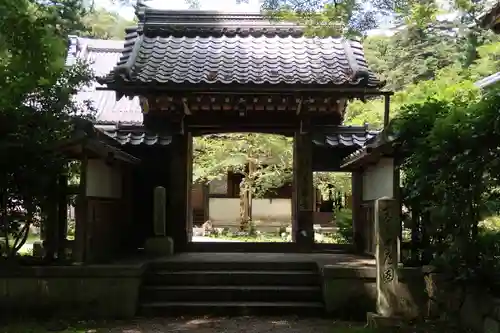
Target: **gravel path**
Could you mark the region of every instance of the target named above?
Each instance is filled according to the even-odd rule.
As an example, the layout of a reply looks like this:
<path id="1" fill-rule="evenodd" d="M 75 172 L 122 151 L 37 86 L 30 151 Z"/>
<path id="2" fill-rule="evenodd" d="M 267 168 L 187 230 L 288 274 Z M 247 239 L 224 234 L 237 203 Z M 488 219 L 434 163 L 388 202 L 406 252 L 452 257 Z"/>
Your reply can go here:
<path id="1" fill-rule="evenodd" d="M 263 333 L 267 332 L 284 333 L 362 333 L 362 324 L 354 326 L 358 329 L 349 330 L 350 325 L 346 323 L 336 323 L 332 320 L 316 319 L 309 318 L 283 317 L 276 318 L 254 317 L 214 318 L 181 318 L 143 319 L 127 324 L 112 325 L 109 329 L 88 330 L 89 333 L 99 333 L 103 332 L 118 333 L 163 333 L 172 332 L 187 333 L 191 332 L 202 333 Z"/>

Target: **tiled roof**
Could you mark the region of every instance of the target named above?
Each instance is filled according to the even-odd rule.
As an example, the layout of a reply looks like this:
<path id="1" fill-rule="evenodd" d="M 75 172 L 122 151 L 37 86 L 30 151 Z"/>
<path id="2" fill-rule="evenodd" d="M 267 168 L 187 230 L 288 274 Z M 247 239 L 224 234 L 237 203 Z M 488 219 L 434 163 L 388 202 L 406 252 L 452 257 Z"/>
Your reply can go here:
<path id="1" fill-rule="evenodd" d="M 131 82 L 170 84 L 186 83 L 191 84 L 217 83 L 222 85 L 234 83 L 243 84 L 281 84 L 353 86 L 375 88 L 380 86 L 380 82 L 368 69 L 360 42 L 336 38 L 305 37 L 301 28 L 289 23 L 273 24 L 259 14 L 223 14 L 212 12 L 166 11 L 142 9 L 138 14 L 140 21 L 138 29 L 129 31 L 123 54 L 114 72 L 102 79 L 102 83 Z"/>
<path id="2" fill-rule="evenodd" d="M 320 135 L 314 138 L 315 145 L 337 147 L 350 147 L 357 148 L 363 147 L 370 142 L 378 135 L 380 131 L 369 130 L 366 124 L 365 126 L 339 126 L 334 134 Z"/>
<path id="3" fill-rule="evenodd" d="M 377 136 L 378 131 L 371 131 L 363 126 L 340 126 L 337 133 L 324 135 L 315 138 L 314 143 L 319 146 L 340 147 L 347 147 L 360 148 L 365 146 L 365 144 Z M 167 145 L 172 141 L 170 136 L 163 136 L 153 133 L 148 133 L 144 128 L 140 127 L 130 128 L 131 129 L 111 127 L 111 128 L 102 127 L 101 130 L 109 136 L 113 138 L 123 145 L 129 144 L 134 145 L 139 145 L 143 144 L 148 145 Z"/>
<path id="4" fill-rule="evenodd" d="M 110 123 L 142 124 L 143 117 L 138 98 L 131 99 L 123 98 L 116 102 L 116 92 L 97 89 L 103 85 L 96 82 L 90 86 L 82 88 L 75 96 L 77 102 L 83 103 L 90 100 L 97 111 L 96 120 L 97 123 Z M 113 69 L 122 54 L 124 42 L 122 41 L 81 38 L 74 36 L 70 36 L 68 52 L 66 64 L 71 66 L 77 60 L 88 61 L 96 76 L 103 76 Z"/>
<path id="5" fill-rule="evenodd" d="M 138 128 L 133 130 L 121 129 L 109 129 L 103 128 L 102 131 L 109 136 L 117 141 L 122 145 L 143 145 L 141 144 L 150 145 L 160 145 L 162 146 L 171 144 L 171 136 L 164 136 L 152 133 L 149 133 L 142 128 Z"/>

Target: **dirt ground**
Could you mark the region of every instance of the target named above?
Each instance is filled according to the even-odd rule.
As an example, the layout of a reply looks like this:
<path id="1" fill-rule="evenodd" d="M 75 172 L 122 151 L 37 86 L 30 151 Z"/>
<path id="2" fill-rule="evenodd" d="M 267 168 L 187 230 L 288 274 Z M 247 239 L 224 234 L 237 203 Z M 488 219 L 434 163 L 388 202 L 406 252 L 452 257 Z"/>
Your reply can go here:
<path id="1" fill-rule="evenodd" d="M 43 324 L 10 324 L 6 326 L 0 326 L 0 333 L 33 333 L 52 332 L 75 333 L 167 333 L 173 332 L 184 333 L 194 332 L 199 333 L 264 333 L 269 332 L 284 333 L 364 333 L 369 331 L 363 328 L 364 324 L 354 324 L 322 319 L 289 317 L 270 318 L 260 317 L 244 317 L 222 318 L 195 317 L 197 318 L 172 318 L 150 319 L 139 319 L 128 322 L 112 322 L 104 323 L 82 322 L 70 325 L 60 322 L 55 322 Z"/>

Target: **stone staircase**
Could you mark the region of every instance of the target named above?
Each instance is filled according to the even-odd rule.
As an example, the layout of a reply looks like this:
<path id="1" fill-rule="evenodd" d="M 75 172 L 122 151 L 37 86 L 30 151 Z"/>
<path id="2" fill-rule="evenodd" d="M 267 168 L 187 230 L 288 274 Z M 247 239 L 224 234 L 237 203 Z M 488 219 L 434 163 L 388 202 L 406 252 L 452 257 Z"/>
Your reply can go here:
<path id="1" fill-rule="evenodd" d="M 140 297 L 139 312 L 143 315 L 154 315 L 159 316 L 193 314 L 219 314 L 223 315 L 278 314 L 322 315 L 324 310 L 322 297 L 321 282 L 317 264 L 313 262 L 181 262 L 153 262 L 144 276 Z"/>

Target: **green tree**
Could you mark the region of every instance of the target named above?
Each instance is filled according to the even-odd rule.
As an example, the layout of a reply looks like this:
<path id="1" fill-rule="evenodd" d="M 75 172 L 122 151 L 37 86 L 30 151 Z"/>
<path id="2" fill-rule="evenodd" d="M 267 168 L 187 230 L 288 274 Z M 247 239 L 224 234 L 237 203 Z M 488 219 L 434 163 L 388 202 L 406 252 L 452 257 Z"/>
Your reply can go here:
<path id="1" fill-rule="evenodd" d="M 112 39 L 123 40 L 125 37 L 125 29 L 134 26 L 136 22 L 125 19 L 117 13 L 108 11 L 103 8 L 94 8 L 85 15 L 82 20 L 86 28 L 82 35 L 103 39 Z"/>
<path id="2" fill-rule="evenodd" d="M 82 29 L 79 18 L 85 14 L 81 2 L 77 0 L 55 0 L 42 2 L 34 0 L 6 0 L 0 3 L 0 201 L 0 231 L 4 241 L 0 248 L 0 255 L 14 256 L 27 238 L 29 226 L 36 220 L 36 216 L 44 216 L 41 207 L 49 201 L 52 194 L 50 181 L 64 170 L 65 160 L 53 149 L 59 141 L 69 137 L 71 130 L 70 122 L 71 116 L 81 114 L 84 109 L 74 103 L 72 96 L 76 90 L 91 79 L 91 74 L 86 65 L 79 63 L 69 68 L 65 67 L 65 58 L 67 47 L 67 34 L 73 34 Z M 14 246 L 10 247 L 9 237 L 14 237 Z"/>
<path id="3" fill-rule="evenodd" d="M 240 188 L 240 216 L 241 222 L 240 226 L 242 230 L 248 230 L 248 224 L 251 219 L 251 207 L 252 197 L 261 196 L 274 189 L 278 188 L 291 180 L 292 158 L 292 148 L 291 139 L 278 135 L 265 135 L 257 133 L 249 134 L 234 134 L 205 136 L 198 138 L 194 141 L 194 181 L 208 181 L 225 176 L 230 171 L 244 175 Z"/>

